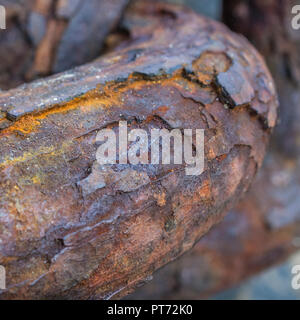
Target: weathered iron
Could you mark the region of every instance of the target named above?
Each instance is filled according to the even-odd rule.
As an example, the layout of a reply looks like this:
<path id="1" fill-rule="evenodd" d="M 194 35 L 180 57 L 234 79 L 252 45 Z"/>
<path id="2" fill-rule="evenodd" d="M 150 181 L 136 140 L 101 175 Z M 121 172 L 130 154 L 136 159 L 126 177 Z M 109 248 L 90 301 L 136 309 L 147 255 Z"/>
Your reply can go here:
<path id="1" fill-rule="evenodd" d="M 236 285 L 247 278 L 267 268 L 282 262 L 291 254 L 299 250 L 300 244 L 300 125 L 300 63 L 298 57 L 300 50 L 300 35 L 299 30 L 293 30 L 291 23 L 291 8 L 296 5 L 296 1 L 286 0 L 280 2 L 275 0 L 265 1 L 251 0 L 247 1 L 239 0 L 228 0 L 225 4 L 224 20 L 232 30 L 242 34 L 251 41 L 265 58 L 275 80 L 278 91 L 280 104 L 279 111 L 279 122 L 272 136 L 271 143 L 264 165 L 246 197 L 229 213 L 223 221 L 200 240 L 192 251 L 183 258 L 165 267 L 154 276 L 154 280 L 136 292 L 129 298 L 166 299 L 199 299 Z"/>
<path id="2" fill-rule="evenodd" d="M 104 299 L 123 296 L 163 265 L 171 261 L 192 247 L 197 240 L 222 218 L 248 188 L 262 162 L 269 136 L 276 121 L 277 100 L 273 81 L 260 55 L 243 37 L 233 33 L 223 25 L 200 16 L 187 9 L 159 3 L 137 1 L 127 12 L 124 22 L 131 39 L 92 63 L 49 78 L 40 80 L 0 94 L 1 121 L 0 142 L 0 192 L 1 196 L 0 233 L 0 264 L 6 267 L 8 289 L 0 293 L 1 299 L 49 299 L 53 298 L 80 299 Z M 205 170 L 201 176 L 186 176 L 184 165 L 112 165 L 104 185 L 96 187 L 90 178 L 91 192 L 83 193 L 81 186 L 96 168 L 97 131 L 104 128 L 116 128 L 120 120 L 126 120 L 133 127 L 149 130 L 153 128 L 205 129 Z M 114 183 L 119 176 L 125 189 Z"/>

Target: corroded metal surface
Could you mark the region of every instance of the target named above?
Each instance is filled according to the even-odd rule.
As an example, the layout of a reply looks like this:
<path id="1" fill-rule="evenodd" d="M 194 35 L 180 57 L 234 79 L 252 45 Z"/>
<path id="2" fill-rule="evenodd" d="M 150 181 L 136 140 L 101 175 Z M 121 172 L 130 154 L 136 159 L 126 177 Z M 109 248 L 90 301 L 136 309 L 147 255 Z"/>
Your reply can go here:
<path id="1" fill-rule="evenodd" d="M 198 299 L 210 297 L 214 294 L 237 285 L 247 278 L 285 260 L 289 255 L 300 248 L 300 201 L 299 196 L 300 188 L 299 163 L 293 162 L 273 152 L 267 156 L 266 162 L 245 198 L 232 210 L 228 213 L 224 220 L 205 235 L 190 252 L 180 259 L 168 265 L 154 275 L 151 281 L 128 297 L 130 299 Z"/>
<path id="2" fill-rule="evenodd" d="M 0 4 L 5 6 L 7 13 L 7 29 L 0 32 L 0 88 L 5 89 L 14 87 L 24 82 L 40 77 L 63 71 L 90 61 L 96 58 L 103 47 L 103 43 L 108 33 L 117 25 L 128 0 L 21 0 L 2 0 Z"/>
<path id="3" fill-rule="evenodd" d="M 128 12 L 124 23 L 128 29 L 132 40 L 92 63 L 53 77 L 28 84 L 0 95 L 1 116 L 0 149 L 1 234 L 0 261 L 8 270 L 8 290 L 0 294 L 0 298 L 68 298 L 93 299 L 117 297 L 124 295 L 160 267 L 185 252 L 223 216 L 248 188 L 263 159 L 268 138 L 276 119 L 277 99 L 272 79 L 261 57 L 245 39 L 231 32 L 222 25 L 199 16 L 183 8 L 149 2 L 138 2 Z M 201 176 L 186 176 L 184 165 L 117 165 L 108 167 L 102 172 L 103 182 L 95 185 L 93 175 L 95 170 L 100 170 L 95 160 L 97 145 L 95 140 L 97 131 L 103 128 L 116 128 L 119 120 L 125 120 L 134 128 L 149 130 L 153 128 L 176 128 L 205 129 L 205 170 Z"/>
<path id="4" fill-rule="evenodd" d="M 182 259 L 171 264 L 160 271 L 154 276 L 154 280 L 136 292 L 129 298 L 162 298 L 177 299 L 184 298 L 199 299 L 233 286 L 248 277 L 286 259 L 292 252 L 299 250 L 300 244 L 300 133 L 300 65 L 298 57 L 300 50 L 300 32 L 291 28 L 291 8 L 298 2 L 293 0 L 278 1 L 274 0 L 266 1 L 252 0 L 248 1 L 238 0 L 226 1 L 224 18 L 232 30 L 241 33 L 251 40 L 265 57 L 277 85 L 280 103 L 279 114 L 279 122 L 272 137 L 270 149 L 259 175 L 245 198 L 235 209 L 230 212 L 223 222 L 202 238 L 192 251 Z"/>

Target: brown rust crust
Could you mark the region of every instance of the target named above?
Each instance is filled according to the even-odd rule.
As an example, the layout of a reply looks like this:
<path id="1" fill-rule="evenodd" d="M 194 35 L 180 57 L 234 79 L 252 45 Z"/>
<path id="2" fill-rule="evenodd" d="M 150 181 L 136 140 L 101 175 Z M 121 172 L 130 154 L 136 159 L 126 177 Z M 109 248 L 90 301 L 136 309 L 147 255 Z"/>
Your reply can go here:
<path id="1" fill-rule="evenodd" d="M 154 280 L 150 283 L 137 291 L 129 298 L 150 299 L 197 299 L 210 296 L 215 293 L 234 286 L 243 281 L 248 277 L 281 262 L 294 252 L 299 251 L 300 221 L 300 150 L 300 110 L 299 106 L 300 96 L 300 62 L 298 58 L 300 50 L 300 34 L 298 30 L 293 30 L 289 23 L 283 25 L 283 21 L 289 21 L 291 16 L 290 10 L 295 4 L 295 0 L 271 1 L 252 0 L 248 1 L 240 0 L 227 0 L 225 5 L 224 20 L 233 31 L 240 33 L 247 37 L 265 57 L 273 76 L 278 89 L 280 107 L 278 111 L 280 120 L 272 136 L 271 147 L 265 160 L 264 165 L 243 201 L 229 213 L 223 221 L 203 237 L 191 251 L 181 259 L 169 264 L 154 276 Z"/>
<path id="2" fill-rule="evenodd" d="M 275 124 L 277 101 L 273 81 L 261 57 L 245 39 L 232 33 L 225 27 L 180 7 L 150 2 L 137 2 L 127 13 L 124 22 L 132 39 L 93 63 L 50 78 L 41 80 L 1 94 L 0 105 L 2 115 L 0 137 L 0 240 L 0 263 L 7 268 L 9 289 L 0 293 L 0 298 L 77 298 L 81 299 L 106 298 L 124 294 L 163 265 L 174 259 L 190 248 L 211 226 L 220 221 L 224 214 L 248 188 L 263 159 L 270 132 Z M 96 187 L 90 178 L 98 168 L 95 159 L 97 145 L 95 140 L 97 131 L 103 128 L 115 128 L 120 120 L 125 120 L 134 128 L 176 128 L 205 129 L 205 172 L 199 176 L 186 176 L 184 165 L 115 165 L 104 170 L 105 186 Z"/>

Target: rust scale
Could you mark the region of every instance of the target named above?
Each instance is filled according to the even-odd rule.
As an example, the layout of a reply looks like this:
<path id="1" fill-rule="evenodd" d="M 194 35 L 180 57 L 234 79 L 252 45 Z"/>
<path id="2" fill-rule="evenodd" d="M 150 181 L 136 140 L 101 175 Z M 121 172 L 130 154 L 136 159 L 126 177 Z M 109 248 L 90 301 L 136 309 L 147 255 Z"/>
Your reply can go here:
<path id="1" fill-rule="evenodd" d="M 170 264 L 157 273 L 153 280 L 147 285 L 135 292 L 131 299 L 197 299 L 209 297 L 216 293 L 237 285 L 251 276 L 285 261 L 293 253 L 299 251 L 300 203 L 299 195 L 300 191 L 300 113 L 297 104 L 300 99 L 300 64 L 298 59 L 300 48 L 300 42 L 299 31 L 291 29 L 289 24 L 281 23 L 290 19 L 290 9 L 294 5 L 293 0 L 285 0 L 280 2 L 273 0 L 267 2 L 256 0 L 227 0 L 224 9 L 225 21 L 231 29 L 241 34 L 254 43 L 272 69 L 272 73 L 278 89 L 281 119 L 274 132 L 264 165 L 248 193 L 236 207 L 228 213 L 225 219 L 199 241 L 190 253 Z M 265 102 L 269 99 L 267 92 L 261 91 L 258 98 Z M 283 63 L 287 68 L 282 68 Z M 176 290 L 173 289 L 176 282 Z"/>
<path id="2" fill-rule="evenodd" d="M 100 299 L 123 296 L 160 267 L 179 256 L 192 247 L 194 243 L 222 218 L 248 188 L 262 162 L 268 140 L 276 119 L 277 100 L 273 81 L 261 57 L 247 41 L 221 25 L 180 7 L 157 3 L 136 1 L 126 12 L 123 23 L 128 29 L 131 38 L 94 62 L 52 77 L 40 80 L 0 94 L 0 110 L 3 115 L 0 134 L 0 211 L 0 263 L 8 269 L 8 290 L 0 292 L 0 298 L 18 299 L 57 298 Z M 186 176 L 184 165 L 131 166 L 108 166 L 105 170 L 98 167 L 95 159 L 97 147 L 95 140 L 98 129 L 115 128 L 120 120 L 125 120 L 134 128 L 149 130 L 153 128 L 205 129 L 205 170 L 201 176 Z M 101 179 L 94 179 L 95 170 L 100 170 Z M 258 97 L 261 92 L 266 98 L 263 103 Z M 225 104 L 227 100 L 234 104 L 228 109 Z M 260 81 L 262 75 L 266 81 Z"/>
<path id="3" fill-rule="evenodd" d="M 192 92 L 194 84 L 182 76 L 183 69 L 180 70 L 175 72 L 174 75 L 170 75 L 151 77 L 147 80 L 140 79 L 140 77 L 132 73 L 127 79 L 120 82 L 118 81 L 111 81 L 103 85 L 99 84 L 96 89 L 91 90 L 84 94 L 66 103 L 52 106 L 42 111 L 32 112 L 21 117 L 11 123 L 8 127 L 0 131 L 0 136 L 15 132 L 24 134 L 28 134 L 34 131 L 38 126 L 42 125 L 42 120 L 54 114 L 64 114 L 75 109 L 79 109 L 83 112 L 87 112 L 91 109 L 96 108 L 100 108 L 104 109 L 122 105 L 122 96 L 127 94 L 130 90 L 135 91 L 143 89 L 145 87 L 152 85 L 156 85 L 165 86 L 172 85 L 178 88 L 184 86 L 186 90 Z M 165 113 L 169 107 L 165 106 L 160 106 L 153 112 Z M 6 115 L 2 121 L 8 120 Z"/>

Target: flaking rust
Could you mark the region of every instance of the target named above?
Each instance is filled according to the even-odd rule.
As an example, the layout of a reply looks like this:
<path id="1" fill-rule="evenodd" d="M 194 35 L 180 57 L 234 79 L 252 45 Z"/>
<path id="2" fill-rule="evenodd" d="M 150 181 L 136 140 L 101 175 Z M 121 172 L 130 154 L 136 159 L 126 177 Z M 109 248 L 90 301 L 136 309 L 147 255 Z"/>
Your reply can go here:
<path id="1" fill-rule="evenodd" d="M 246 1 L 240 0 L 226 1 L 224 16 L 225 20 L 231 29 L 242 34 L 255 44 L 260 53 L 264 55 L 277 85 L 280 104 L 279 112 L 280 120 L 272 136 L 271 145 L 261 170 L 250 190 L 241 202 L 229 212 L 223 221 L 201 239 L 190 253 L 170 264 L 157 273 L 152 282 L 137 291 L 129 298 L 148 299 L 197 299 L 207 297 L 237 285 L 249 277 L 255 274 L 282 262 L 290 255 L 299 250 L 300 220 L 300 163 L 299 159 L 300 151 L 300 109 L 298 105 L 300 100 L 300 64 L 298 58 L 300 47 L 300 34 L 298 30 L 293 30 L 289 23 L 283 25 L 282 21 L 289 21 L 291 17 L 290 9 L 295 5 L 293 0 L 278 1 L 274 0 L 266 2 L 255 0 Z M 267 96 L 261 91 L 260 98 L 264 101 Z"/>
<path id="2" fill-rule="evenodd" d="M 245 39 L 229 31 L 226 27 L 180 7 L 150 2 L 137 2 L 127 12 L 123 23 L 132 38 L 91 64 L 5 92 L 0 95 L 1 114 L 0 149 L 0 192 L 1 196 L 0 233 L 0 263 L 8 269 L 8 289 L 0 294 L 0 298 L 19 299 L 55 298 L 102 299 L 122 296 L 160 267 L 188 250 L 212 225 L 216 224 L 248 188 L 263 159 L 268 139 L 276 120 L 277 99 L 272 79 L 261 57 Z M 205 171 L 199 176 L 187 176 L 184 165 L 117 165 L 100 169 L 96 161 L 96 133 L 103 128 L 116 128 L 120 120 L 126 120 L 130 126 L 147 130 L 154 128 L 205 129 Z M 98 171 L 95 182 L 94 170 Z M 118 180 L 113 180 L 118 171 Z"/>

